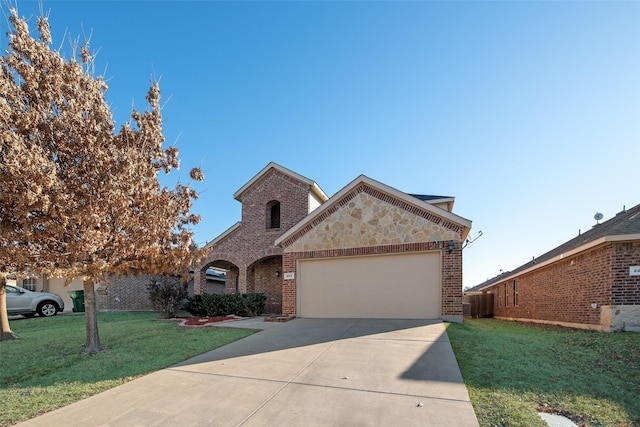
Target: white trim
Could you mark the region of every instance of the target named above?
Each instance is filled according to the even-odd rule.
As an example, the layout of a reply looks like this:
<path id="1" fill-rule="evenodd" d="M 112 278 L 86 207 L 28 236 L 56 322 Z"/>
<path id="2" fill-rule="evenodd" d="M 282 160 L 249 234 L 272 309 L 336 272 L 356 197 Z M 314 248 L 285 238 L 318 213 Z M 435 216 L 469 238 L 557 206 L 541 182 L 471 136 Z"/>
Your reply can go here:
<path id="1" fill-rule="evenodd" d="M 616 242 L 625 241 L 640 240 L 640 233 L 633 233 L 635 234 L 614 235 L 605 237 L 607 242 Z"/>
<path id="2" fill-rule="evenodd" d="M 424 201 L 432 204 L 450 202 L 454 202 L 456 198 L 452 197 L 441 197 L 441 198 L 426 200 Z"/>
<path id="3" fill-rule="evenodd" d="M 463 241 L 471 228 L 471 221 L 448 211 L 416 198 L 370 178 L 364 175 L 360 175 L 318 208 L 311 213 L 277 239 L 274 244 L 278 246 L 284 241 L 296 233 L 308 223 L 312 221 L 336 203 L 352 190 L 362 183 L 366 184 L 380 191 L 388 194 L 409 204 L 427 211 L 433 214 L 460 225 L 466 229 L 461 238 Z"/>
<path id="4" fill-rule="evenodd" d="M 484 287 L 478 289 L 479 292 L 499 284 L 513 279 L 543 267 L 562 260 L 567 257 L 569 257 L 593 248 L 602 244 L 612 242 L 616 242 L 640 240 L 640 233 L 636 233 L 634 234 L 614 235 L 608 236 L 604 236 L 570 250 L 526 269 L 512 274 L 508 274 L 496 281 Z"/>
<path id="5" fill-rule="evenodd" d="M 238 190 L 233 195 L 234 199 L 238 200 L 242 193 L 257 181 L 272 168 L 277 170 L 284 174 L 288 175 L 310 186 L 311 190 L 324 202 L 329 199 L 322 189 L 312 180 L 290 170 L 274 162 L 271 162 Z"/>
<path id="6" fill-rule="evenodd" d="M 214 239 L 206 244 L 203 248 L 204 249 L 210 248 L 216 244 L 221 240 L 230 234 L 241 226 L 241 222 L 236 222 L 236 223 Z"/>
<path id="7" fill-rule="evenodd" d="M 455 201 L 455 197 L 442 197 L 442 198 L 427 200 L 423 201 L 425 202 L 436 205 L 437 204 L 446 204 L 447 206 L 447 211 L 452 212 Z"/>

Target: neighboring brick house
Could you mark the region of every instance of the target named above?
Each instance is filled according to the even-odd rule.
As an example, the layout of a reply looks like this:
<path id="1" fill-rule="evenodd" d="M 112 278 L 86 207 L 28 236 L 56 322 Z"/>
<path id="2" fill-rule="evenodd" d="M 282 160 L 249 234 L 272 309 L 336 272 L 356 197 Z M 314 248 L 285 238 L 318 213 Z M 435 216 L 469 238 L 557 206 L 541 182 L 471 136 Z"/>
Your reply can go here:
<path id="1" fill-rule="evenodd" d="M 555 324 L 571 327 L 609 331 L 625 330 L 630 331 L 640 331 L 640 204 L 630 209 L 624 210 L 606 222 L 596 225 L 586 232 L 512 271 L 504 273 L 470 289 L 466 293 L 482 292 L 492 294 L 494 318 Z"/>
<path id="2" fill-rule="evenodd" d="M 144 311 L 153 310 L 149 297 L 147 286 L 151 279 L 148 275 L 133 275 L 114 278 L 109 285 L 95 283 L 97 310 L 102 311 L 114 311 L 118 310 L 137 311 Z M 65 284 L 66 278 L 50 278 L 43 274 L 36 277 L 11 279 L 7 283 L 38 292 L 50 292 L 58 294 L 65 301 L 65 311 L 72 311 L 73 303 L 69 291 L 79 291 L 84 289 L 82 279 L 77 279 Z M 225 276 L 214 269 L 208 269 L 206 273 L 206 293 L 224 293 L 225 287 Z M 188 285 L 189 293 L 193 295 L 193 280 L 189 280 Z"/>
<path id="3" fill-rule="evenodd" d="M 146 275 L 132 275 L 114 278 L 110 284 L 96 284 L 97 302 L 98 310 L 103 311 L 129 310 L 134 311 L 144 311 L 153 310 L 149 297 L 147 286 L 152 281 L 152 276 Z M 206 292 L 211 293 L 224 293 L 225 285 L 225 276 L 214 269 L 208 269 L 206 272 Z M 192 279 L 187 282 L 188 293 L 193 296 L 193 281 Z"/>
<path id="4" fill-rule="evenodd" d="M 195 293 L 202 291 L 202 273 L 211 266 L 227 269 L 227 292 L 262 292 L 268 295 L 267 312 L 302 317 L 435 318 L 458 321 L 462 320 L 462 243 L 470 230 L 471 222 L 452 213 L 454 199 L 450 197 L 408 195 L 362 175 L 329 199 L 316 183 L 274 163 L 270 163 L 233 195 L 242 203 L 242 221 L 234 225 L 206 246 L 210 251 L 204 263 L 194 271 Z"/>

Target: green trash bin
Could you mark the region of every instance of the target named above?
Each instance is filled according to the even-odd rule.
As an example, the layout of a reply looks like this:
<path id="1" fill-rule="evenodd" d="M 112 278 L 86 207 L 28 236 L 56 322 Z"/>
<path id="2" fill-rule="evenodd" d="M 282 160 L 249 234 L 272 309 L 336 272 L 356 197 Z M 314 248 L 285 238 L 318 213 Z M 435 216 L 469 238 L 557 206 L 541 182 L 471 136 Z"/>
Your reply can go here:
<path id="1" fill-rule="evenodd" d="M 84 296 L 84 292 L 83 290 L 80 290 L 76 291 L 69 291 L 69 294 L 71 298 L 73 303 L 73 307 L 72 311 L 75 312 L 85 312 Z"/>

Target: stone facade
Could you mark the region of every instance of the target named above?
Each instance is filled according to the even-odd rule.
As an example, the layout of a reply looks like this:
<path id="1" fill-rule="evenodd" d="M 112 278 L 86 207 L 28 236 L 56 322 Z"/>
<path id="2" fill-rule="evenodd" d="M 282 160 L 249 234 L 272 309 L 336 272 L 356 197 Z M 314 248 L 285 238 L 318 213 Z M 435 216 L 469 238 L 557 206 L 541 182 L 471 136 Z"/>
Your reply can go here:
<path id="1" fill-rule="evenodd" d="M 430 221 L 426 218 L 403 208 L 381 200 L 361 190 L 349 202 L 340 207 L 323 221 L 322 225 L 315 227 L 285 249 L 289 252 L 301 252 L 319 250 L 340 249 L 364 246 L 370 247 L 392 245 L 401 245 L 419 242 L 448 241 L 450 240 L 459 241 L 461 236 L 459 230 L 452 230 Z"/>
<path id="2" fill-rule="evenodd" d="M 283 271 L 296 272 L 297 260 L 339 257 L 404 253 L 428 251 L 439 251 L 441 255 L 442 300 L 441 311 L 443 320 L 462 321 L 462 244 L 464 227 L 379 190 L 366 184 L 356 186 L 298 232 L 287 238 L 281 243 L 284 249 Z M 295 274 L 293 279 L 283 280 L 283 315 L 296 315 L 297 284 L 295 278 L 299 275 Z"/>
<path id="3" fill-rule="evenodd" d="M 442 304 L 442 318 L 462 321 L 462 243 L 469 230 L 470 222 L 447 211 L 367 179 L 367 185 L 353 185 L 345 195 L 340 193 L 329 200 L 315 183 L 275 164 L 270 164 L 233 196 L 242 203 L 242 220 L 215 239 L 207 246 L 210 251 L 204 263 L 194 270 L 194 293 L 203 292 L 203 272 L 210 266 L 227 269 L 226 293 L 263 292 L 268 296 L 267 313 L 296 316 L 296 280 L 285 277 L 285 272 L 294 272 L 298 259 L 379 254 L 390 254 L 421 251 L 437 251 L 441 252 Z M 273 205 L 278 205 L 279 222 L 275 228 L 273 218 Z M 453 206 L 452 198 L 444 198 L 448 203 L 444 206 Z"/>

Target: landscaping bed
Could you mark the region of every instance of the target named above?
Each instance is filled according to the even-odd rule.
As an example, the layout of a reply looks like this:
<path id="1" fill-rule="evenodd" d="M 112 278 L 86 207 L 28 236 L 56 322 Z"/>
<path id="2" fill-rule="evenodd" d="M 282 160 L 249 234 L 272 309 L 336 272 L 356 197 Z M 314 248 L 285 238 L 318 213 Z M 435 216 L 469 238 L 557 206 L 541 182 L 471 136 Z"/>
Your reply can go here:
<path id="1" fill-rule="evenodd" d="M 185 327 L 196 327 L 209 326 L 217 323 L 233 321 L 237 320 L 244 319 L 243 317 L 235 316 L 192 316 L 184 318 L 175 318 L 179 321 L 179 325 Z"/>

